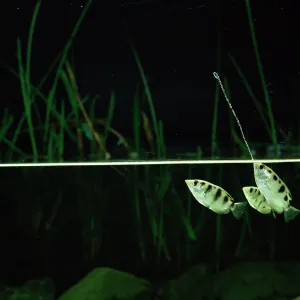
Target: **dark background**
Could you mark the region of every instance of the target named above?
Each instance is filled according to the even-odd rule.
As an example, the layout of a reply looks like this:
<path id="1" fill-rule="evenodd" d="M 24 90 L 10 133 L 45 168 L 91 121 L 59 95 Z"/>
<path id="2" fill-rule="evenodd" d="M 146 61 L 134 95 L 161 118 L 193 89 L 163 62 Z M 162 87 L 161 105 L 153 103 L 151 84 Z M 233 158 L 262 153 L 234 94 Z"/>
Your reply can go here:
<path id="1" fill-rule="evenodd" d="M 100 117 L 106 116 L 110 90 L 116 91 L 116 107 L 113 125 L 129 138 L 132 134 L 132 109 L 134 92 L 140 76 L 130 48 L 130 40 L 134 44 L 147 74 L 157 111 L 157 118 L 163 120 L 167 146 L 195 147 L 199 144 L 210 145 L 214 97 L 216 82 L 212 74 L 217 68 L 218 33 L 221 38 L 221 76 L 226 76 L 229 81 L 232 102 L 250 141 L 271 142 L 257 113 L 252 101 L 228 56 L 229 52 L 233 55 L 261 103 L 266 108 L 252 43 L 244 1 L 176 1 L 172 3 L 165 1 L 149 0 L 145 1 L 94 1 L 75 39 L 72 55 L 75 62 L 77 78 L 81 94 L 100 94 L 101 98 L 97 104 L 96 115 Z M 299 62 L 299 5 L 297 1 L 251 1 L 252 13 L 261 57 L 265 75 L 273 106 L 279 141 L 284 141 L 285 136 L 289 131 L 298 136 Z M 37 22 L 34 38 L 32 69 L 34 83 L 44 74 L 54 58 L 64 46 L 86 1 L 43 1 Z M 1 6 L 1 26 L 2 30 L 1 59 L 8 65 L 16 67 L 16 38 L 20 35 L 25 50 L 29 26 L 34 6 L 34 1 L 10 1 Z M 3 79 L 1 106 L 6 106 L 18 113 L 23 109 L 17 80 L 4 69 L 0 69 Z M 227 103 L 221 94 L 217 135 L 223 147 L 231 143 Z"/>
<path id="2" fill-rule="evenodd" d="M 134 44 L 149 80 L 158 118 L 163 120 L 167 148 L 180 147 L 184 151 L 195 150 L 197 145 L 210 146 L 215 91 L 217 83 L 213 75 L 217 68 L 218 35 L 221 42 L 221 66 L 220 75 L 228 77 L 232 103 L 250 141 L 272 143 L 249 95 L 227 54 L 234 56 L 261 104 L 266 108 L 248 23 L 245 1 L 161 1 L 94 1 L 90 9 L 75 40 L 71 53 L 81 94 L 100 95 L 95 114 L 99 117 L 106 117 L 110 91 L 116 91 L 116 108 L 112 126 L 128 137 L 133 136 L 132 112 L 134 92 L 141 78 L 130 48 L 130 41 Z M 175 273 L 173 261 L 169 270 L 162 264 L 157 272 L 152 273 L 153 263 L 150 256 L 146 266 L 141 264 L 136 255 L 138 240 L 131 230 L 136 229 L 135 224 L 128 223 L 130 215 L 133 186 L 108 168 L 89 170 L 87 175 L 82 169 L 70 168 L 66 170 L 49 168 L 42 174 L 38 173 L 34 176 L 26 169 L 2 169 L 1 182 L 3 191 L 1 212 L 2 230 L 2 276 L 8 284 L 19 284 L 31 278 L 47 275 L 53 279 L 60 293 L 81 278 L 92 268 L 105 265 L 129 271 L 151 279 L 172 278 L 187 266 L 183 262 Z M 299 1 L 283 1 L 257 0 L 251 2 L 254 24 L 268 89 L 271 97 L 279 142 L 284 142 L 291 131 L 295 142 L 300 134 L 299 128 L 299 44 Z M 32 62 L 32 81 L 37 84 L 57 54 L 63 49 L 86 1 L 49 1 L 42 1 L 34 36 Z M 299 259 L 297 220 L 290 225 L 273 223 L 252 210 L 257 232 L 254 239 L 247 241 L 245 248 L 250 249 L 244 257 L 255 260 L 266 259 L 268 255 L 269 240 L 278 232 L 277 245 L 280 259 Z M 35 1 L 7 1 L 0 7 L 0 23 L 1 37 L 0 58 L 2 63 L 16 68 L 16 38 L 20 36 L 24 50 Z M 95 261 L 82 262 L 84 251 L 81 238 L 82 222 L 88 214 L 87 203 L 102 205 L 102 199 L 111 206 L 110 214 L 104 211 L 104 245 Z M 18 119 L 23 110 L 19 81 L 1 66 L 1 111 L 7 107 Z M 54 230 L 49 233 L 40 230 L 37 236 L 28 229 L 33 215 L 43 210 L 46 222 L 61 189 L 65 195 L 58 222 Z M 240 187 L 254 182 L 249 168 L 241 168 L 237 173 L 231 165 L 225 167 L 223 174 L 227 187 L 239 192 L 239 200 L 243 197 Z M 224 98 L 220 94 L 219 119 L 217 132 L 220 148 L 232 147 L 233 142 L 229 125 L 228 106 Z M 234 218 L 226 218 L 228 226 L 224 226 L 227 245 L 222 253 L 225 268 L 230 265 L 240 231 Z M 208 214 L 211 218 L 200 241 L 205 249 L 195 254 L 196 262 L 211 257 L 215 236 L 215 214 Z M 297 165 L 288 164 L 281 170 L 275 167 L 279 174 L 285 174 L 283 180 L 288 183 L 297 200 L 299 173 Z M 222 177 L 218 168 L 197 165 L 192 173 L 217 183 L 217 179 Z M 185 205 L 187 192 L 184 182 L 189 170 L 180 166 L 173 175 Z M 157 168 L 151 173 L 149 187 L 157 187 L 156 178 L 161 169 Z M 92 191 L 91 185 L 100 190 L 100 197 L 96 192 L 86 196 L 83 192 Z M 199 218 L 200 206 L 194 200 L 195 218 Z M 149 116 L 148 104 L 141 98 L 143 107 Z M 91 205 L 91 210 L 102 213 L 103 209 L 96 209 Z M 23 172 L 28 172 L 28 181 L 24 180 Z M 171 223 L 170 232 L 175 235 L 176 231 Z M 85 197 L 77 199 L 80 190 Z M 61 97 L 65 97 L 65 91 L 60 89 Z M 77 204 L 83 202 L 84 210 Z M 139 169 L 143 175 L 145 169 Z M 212 173 L 210 177 L 205 172 Z"/>

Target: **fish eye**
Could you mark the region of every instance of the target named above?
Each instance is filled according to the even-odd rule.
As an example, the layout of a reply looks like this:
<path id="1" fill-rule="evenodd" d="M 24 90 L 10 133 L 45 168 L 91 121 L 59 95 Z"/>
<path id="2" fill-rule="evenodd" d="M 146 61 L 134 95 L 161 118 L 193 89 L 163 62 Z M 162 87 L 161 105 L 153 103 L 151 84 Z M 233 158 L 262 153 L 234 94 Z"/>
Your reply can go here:
<path id="1" fill-rule="evenodd" d="M 196 179 L 194 182 L 194 186 L 195 186 L 199 183 L 198 182 Z"/>

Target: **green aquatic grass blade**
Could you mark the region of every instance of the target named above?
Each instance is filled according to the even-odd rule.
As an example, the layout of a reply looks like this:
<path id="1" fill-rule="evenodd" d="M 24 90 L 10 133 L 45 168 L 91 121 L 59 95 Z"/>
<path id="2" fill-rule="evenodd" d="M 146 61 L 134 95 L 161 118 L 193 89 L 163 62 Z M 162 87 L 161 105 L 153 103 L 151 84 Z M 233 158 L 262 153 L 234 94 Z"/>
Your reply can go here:
<path id="1" fill-rule="evenodd" d="M 115 106 L 115 102 L 116 96 L 114 91 L 112 91 L 110 95 L 109 105 L 107 118 L 106 120 L 106 124 L 104 130 L 104 140 L 107 144 L 107 140 L 109 133 L 109 129 L 111 126 L 112 121 L 114 113 Z"/>
<path id="2" fill-rule="evenodd" d="M 24 121 L 25 123 L 26 118 L 26 114 L 24 112 L 21 117 L 12 141 L 15 144 L 17 140 L 21 131 Z M 39 96 L 44 103 L 47 104 L 47 99 L 46 97 L 38 88 L 31 84 L 31 89 L 34 93 L 32 94 Z M 6 69 L 20 81 L 20 77 L 18 73 L 13 69 L 5 64 L 3 64 Z M 65 129 L 72 140 L 75 141 L 75 137 L 67 123 L 68 122 L 64 122 L 64 125 Z M 51 107 L 51 112 L 56 119 L 60 122 L 64 121 L 60 119 L 60 113 L 54 109 L 52 108 Z M 44 128 L 44 126 L 43 121 L 41 125 L 40 123 L 40 128 Z M 87 99 L 83 100 L 82 99 L 82 103 L 87 100 Z"/>
<path id="3" fill-rule="evenodd" d="M 165 251 L 165 255 L 168 256 L 168 252 L 164 237 L 165 237 L 164 224 L 164 200 L 167 193 L 171 186 L 172 178 L 172 173 L 170 172 L 165 172 L 163 176 L 164 177 L 159 177 L 159 186 L 156 194 L 157 200 L 157 204 L 159 213 L 158 230 L 158 258 L 159 256 L 160 258 L 162 249 Z"/>
<path id="4" fill-rule="evenodd" d="M 30 97 L 28 93 L 28 89 L 26 80 L 26 76 L 23 65 L 22 60 L 21 42 L 19 38 L 17 40 L 17 54 L 18 60 L 19 74 L 21 86 L 22 97 L 25 110 L 25 114 L 29 130 L 29 134 L 33 153 L 33 160 L 34 162 L 38 162 L 38 152 L 35 138 L 35 134 L 33 128 L 33 124 L 31 112 L 31 101 Z"/>
<path id="5" fill-rule="evenodd" d="M 55 106 L 53 105 L 50 110 L 53 115 L 57 121 L 61 124 L 63 124 L 65 130 L 68 134 L 68 135 L 72 141 L 75 141 L 76 139 L 76 137 L 69 125 L 68 122 L 68 121 L 72 116 L 72 114 L 69 114 L 68 118 L 66 120 L 62 118 L 59 112 L 57 111 Z M 45 132 L 46 129 L 46 128 L 47 127 L 43 126 Z"/>
<path id="6" fill-rule="evenodd" d="M 11 119 L 13 119 L 13 116 L 9 114 L 9 110 L 6 108 L 5 107 L 2 119 L 2 125 L 4 125 L 11 122 Z"/>
<path id="7" fill-rule="evenodd" d="M 13 123 L 13 117 L 11 121 L 9 120 L 5 120 L 3 117 L 3 122 L 4 122 L 1 129 L 0 139 L 0 143 L 3 142 L 9 147 L 6 157 L 7 157 L 8 161 L 12 161 L 13 159 L 13 154 L 14 152 L 18 153 L 21 157 L 25 157 L 29 155 L 16 146 L 16 141 L 21 129 L 23 123 L 25 119 L 25 113 L 23 113 L 21 119 L 18 123 L 17 127 L 14 133 L 12 140 L 10 140 L 4 136 L 6 134 Z M 8 126 L 10 123 L 11 122 L 11 126 Z M 6 123 L 8 122 L 9 124 Z"/>
<path id="8" fill-rule="evenodd" d="M 154 245 L 156 244 L 157 232 L 156 215 L 154 211 L 154 203 L 153 199 L 145 193 L 144 196 L 146 201 L 145 201 L 147 209 L 147 212 L 151 229 L 152 234 L 152 238 Z M 151 183 L 151 166 L 149 165 L 145 165 L 144 169 L 143 167 L 144 172 L 145 188 L 148 192 L 149 195 L 152 195 L 152 189 L 153 187 Z"/>
<path id="9" fill-rule="evenodd" d="M 72 32 L 68 41 L 67 41 L 66 45 L 63 50 L 60 60 L 57 67 L 56 74 L 54 78 L 52 87 L 47 97 L 46 117 L 45 118 L 45 128 L 44 143 L 47 143 L 47 140 L 50 123 L 50 118 L 52 107 L 52 103 L 54 99 L 59 78 L 60 78 L 60 74 L 63 67 L 66 62 L 68 54 L 72 44 L 74 37 L 76 36 L 80 26 L 87 12 L 93 1 L 94 0 L 88 0 L 86 4 L 84 6 L 82 12 L 77 21 Z"/>
<path id="10" fill-rule="evenodd" d="M 159 194 L 156 192 L 153 197 L 149 197 L 145 195 L 147 210 L 150 224 L 151 228 L 153 243 L 156 248 L 158 258 L 160 258 L 161 251 L 163 250 L 166 258 L 169 260 L 170 256 L 163 234 L 163 215 L 160 214 L 164 211 L 160 209 L 161 201 L 159 201 L 157 195 Z M 146 165 L 144 169 L 145 175 L 146 189 L 152 194 L 153 190 L 151 188 L 153 184 L 151 173 L 151 165 Z M 162 191 L 161 194 L 162 196 Z"/>
<path id="11" fill-rule="evenodd" d="M 0 146 L 1 144 L 1 143 L 5 137 L 6 134 L 12 125 L 14 120 L 13 116 L 9 114 L 7 109 L 5 109 L 3 118 L 2 119 L 0 131 Z"/>
<path id="12" fill-rule="evenodd" d="M 51 73 L 53 73 L 55 70 L 55 68 L 58 64 L 61 57 L 63 53 L 63 50 L 61 50 L 54 59 L 50 66 L 48 68 L 46 72 L 40 80 L 37 86 L 35 87 L 39 90 L 41 90 L 49 77 Z"/>
<path id="13" fill-rule="evenodd" d="M 23 125 L 26 120 L 26 113 L 23 113 L 21 116 L 16 129 L 15 131 L 11 142 L 14 144 L 16 144 L 17 140 L 22 129 Z M 20 81 L 20 76 L 18 76 L 13 70 L 13 72 Z"/>
<path id="14" fill-rule="evenodd" d="M 31 104 L 36 115 L 39 123 L 40 125 L 42 124 L 42 120 L 39 111 L 38 107 L 34 100 L 35 100 L 35 93 L 32 92 L 31 85 L 31 63 L 32 51 L 33 37 L 36 23 L 41 4 L 40 0 L 36 2 L 36 3 L 31 21 L 29 30 L 27 47 L 26 58 L 26 73 L 25 71 L 26 78 L 26 82 L 28 97 L 30 98 Z"/>
<path id="15" fill-rule="evenodd" d="M 265 100 L 267 105 L 268 115 L 270 123 L 271 130 L 272 136 L 272 142 L 275 147 L 276 147 L 277 151 L 277 155 L 279 155 L 278 141 L 276 131 L 275 122 L 272 109 L 271 102 L 269 95 L 263 70 L 263 68 L 260 57 L 258 47 L 258 43 L 256 38 L 254 24 L 251 11 L 250 0 L 245 0 L 246 8 L 250 30 L 255 55 L 258 69 L 262 87 L 264 94 Z"/>
<path id="16" fill-rule="evenodd" d="M 94 97 L 91 102 L 90 113 L 89 112 L 90 119 L 93 124 L 95 124 L 96 116 L 95 114 L 96 110 L 95 111 L 96 102 L 97 98 L 95 97 Z M 90 141 L 90 147 L 92 155 L 97 153 L 97 145 L 94 137 L 92 137 L 92 139 Z M 92 135 L 92 132 L 89 133 Z"/>
<path id="17" fill-rule="evenodd" d="M 229 56 L 229 57 L 242 80 L 248 93 L 250 96 L 259 114 L 270 137 L 271 138 L 272 138 L 272 134 L 271 130 L 264 113 L 262 106 L 255 96 L 249 83 L 247 80 L 238 64 L 234 58 L 230 53 Z M 228 91 L 228 88 L 227 90 L 225 86 L 226 91 Z M 230 100 L 230 95 L 228 95 L 229 97 Z"/>
<path id="18" fill-rule="evenodd" d="M 33 15 L 30 26 L 29 34 L 26 57 L 26 68 L 25 70 L 22 62 L 22 58 L 21 43 L 19 39 L 17 42 L 17 51 L 19 79 L 21 84 L 22 96 L 25 108 L 25 113 L 22 117 L 22 119 L 19 123 L 15 134 L 14 135 L 14 140 L 16 141 L 18 137 L 22 127 L 22 123 L 27 120 L 29 131 L 30 138 L 32 146 L 33 154 L 33 160 L 38 162 L 38 152 L 37 150 L 33 125 L 31 108 L 35 95 L 32 91 L 36 92 L 39 90 L 34 88 L 31 84 L 31 57 L 33 36 L 37 18 L 41 3 L 41 1 L 38 1 L 35 7 Z M 56 72 L 56 74 L 52 90 L 50 92 L 47 99 L 46 100 L 44 96 L 44 100 L 47 104 L 46 120 L 45 124 L 46 130 L 44 131 L 47 136 L 49 129 L 49 125 L 50 113 L 54 111 L 51 107 L 51 102 L 54 101 L 54 91 L 56 90 L 57 78 L 59 72 Z M 84 9 L 82 14 L 73 31 L 73 35 L 75 35 L 81 22 L 83 17 L 92 1 L 88 1 L 88 2 Z M 34 104 L 34 108 L 41 127 L 41 118 L 38 111 L 36 106 Z M 62 57 L 67 55 L 66 51 L 68 47 L 65 47 Z M 64 61 L 65 60 L 60 59 L 60 65 L 62 66 Z M 5 139 L 9 145 L 14 144 Z M 58 117 L 60 113 L 56 112 L 56 117 Z M 13 149 L 19 152 L 17 147 Z M 72 134 L 70 130 L 69 130 L 68 134 Z"/>
<path id="19" fill-rule="evenodd" d="M 158 232 L 158 249 L 157 247 L 158 253 L 158 257 L 162 256 L 161 255 L 162 248 L 164 243 L 164 203 L 162 200 L 160 203 L 159 211 L 159 215 Z"/>
<path id="20" fill-rule="evenodd" d="M 76 93 L 72 87 L 72 85 L 69 78 L 64 70 L 61 70 L 60 75 L 60 77 L 63 83 L 66 90 L 71 107 L 77 123 L 77 126 L 79 126 L 79 107 L 75 97 L 76 97 Z"/>
<path id="21" fill-rule="evenodd" d="M 164 139 L 163 126 L 163 122 L 160 120 L 159 119 L 158 125 L 159 129 L 159 133 L 156 139 L 157 141 L 157 146 L 160 150 L 160 159 L 166 159 L 166 148 Z M 159 181 L 162 181 L 165 174 L 171 172 L 169 171 L 171 167 L 172 166 L 164 165 L 160 165 L 160 174 L 161 180 Z"/>
<path id="22" fill-rule="evenodd" d="M 142 81 L 144 87 L 144 91 L 147 99 L 150 110 L 156 140 L 157 156 L 158 160 L 162 158 L 162 150 L 164 146 L 163 141 L 160 136 L 160 131 L 159 124 L 156 117 L 156 113 L 153 101 L 152 96 L 146 76 L 140 60 L 136 50 L 132 44 L 131 46 L 132 50 Z M 164 228 L 163 223 L 164 217 L 163 213 L 164 211 L 163 207 L 163 203 L 164 202 L 160 201 L 159 216 L 155 215 L 151 214 L 152 220 L 152 231 L 154 235 L 153 237 L 158 236 L 158 256 L 160 257 L 162 246 L 166 257 L 168 259 L 170 258 L 165 239 L 163 238 Z M 161 172 L 161 177 L 164 172 L 164 168 L 160 168 Z M 168 186 L 165 184 L 159 188 L 163 189 Z M 159 218 L 158 224 L 155 216 Z M 162 199 L 159 195 L 158 198 Z M 162 129 L 162 124 L 161 127 Z"/>
<path id="23" fill-rule="evenodd" d="M 16 151 L 12 147 L 13 144 L 15 148 L 16 143 L 24 123 L 26 119 L 26 115 L 24 112 L 21 116 L 13 136 L 12 140 L 10 141 L 6 139 L 4 141 L 10 148 L 10 150 L 13 150 L 8 154 L 8 158 L 11 162 L 12 160 L 13 151 Z M 6 63 L 2 62 L 0 63 L 4 66 L 3 67 L 7 69 L 9 73 L 13 74 L 19 81 L 21 80 L 19 74 L 13 68 L 9 67 Z M 20 154 L 19 150 L 22 152 L 19 148 L 18 153 Z"/>
<path id="24" fill-rule="evenodd" d="M 41 0 L 38 0 L 36 3 L 33 14 L 32 19 L 30 25 L 29 33 L 28 38 L 27 50 L 26 61 L 26 67 L 25 80 L 27 88 L 27 93 L 30 100 L 32 99 L 31 84 L 31 60 L 32 48 L 33 36 L 37 18 L 39 10 L 40 10 L 41 2 Z"/>
<path id="25" fill-rule="evenodd" d="M 171 189 L 172 195 L 172 206 L 171 208 L 176 219 L 180 220 L 184 226 L 188 239 L 192 240 L 196 240 L 197 239 L 195 230 L 194 230 L 192 225 L 191 223 L 190 216 L 186 215 L 184 207 L 180 196 L 174 185 L 173 184 Z M 188 190 L 188 196 L 191 194 Z"/>
<path id="26" fill-rule="evenodd" d="M 32 145 L 33 149 L 36 149 L 33 124 L 32 120 L 31 109 L 32 100 L 27 98 L 27 94 L 26 83 L 24 79 L 25 77 L 21 56 L 21 46 L 18 41 L 18 55 L 17 55 L 19 63 L 19 74 L 11 68 L 6 66 L 9 72 L 11 73 L 19 79 L 21 83 L 21 87 L 25 109 L 25 113 L 22 115 L 15 131 L 11 142 L 6 139 L 4 140 L 8 145 L 11 148 L 16 152 L 20 154 L 28 156 L 28 154 L 26 154 L 21 150 L 15 146 L 15 145 L 23 127 L 23 123 L 27 120 L 28 127 Z M 65 120 L 61 119 L 60 113 L 52 107 L 50 112 L 57 118 L 59 122 L 64 124 L 65 129 L 72 140 L 75 140 L 75 136 L 72 132 Z M 37 95 L 47 104 L 47 98 L 36 88 L 31 84 L 31 90 Z M 35 161 L 37 156 L 38 158 L 37 152 L 33 150 L 34 155 L 33 156 Z"/>
<path id="27" fill-rule="evenodd" d="M 66 66 L 67 70 L 66 74 L 62 69 L 61 72 L 60 78 L 62 78 L 65 85 L 69 91 L 72 91 L 70 97 L 69 97 L 73 107 L 77 110 L 77 106 L 82 114 L 86 122 L 80 124 L 81 129 L 83 129 L 83 125 L 87 125 L 87 130 L 84 129 L 86 135 L 92 134 L 91 138 L 88 136 L 89 140 L 95 139 L 95 141 L 99 146 L 99 150 L 97 154 L 100 155 L 99 159 L 103 159 L 103 153 L 106 157 L 110 152 L 107 152 L 105 144 L 103 142 L 103 137 L 95 130 L 94 125 L 91 121 L 89 116 L 86 110 L 83 105 L 80 94 L 79 95 L 78 88 L 76 83 L 76 79 L 68 61 L 66 61 Z"/>
<path id="28" fill-rule="evenodd" d="M 193 241 L 197 240 L 196 234 L 194 229 L 191 223 L 191 221 L 189 217 L 183 215 L 182 218 L 182 222 L 185 228 L 187 235 L 188 238 Z"/>
<path id="29" fill-rule="evenodd" d="M 49 143 L 47 147 L 47 158 L 49 162 L 53 162 L 62 161 L 64 160 L 64 149 L 65 133 L 64 122 L 61 121 L 58 125 L 59 130 L 58 128 L 57 132 L 51 127 L 49 139 Z M 61 116 L 60 120 L 65 120 L 65 101 L 61 99 Z M 57 107 L 56 103 L 53 103 L 53 108 L 56 109 Z"/>
<path id="30" fill-rule="evenodd" d="M 14 152 L 20 155 L 20 158 L 21 160 L 30 155 L 21 150 L 23 149 L 18 148 L 13 142 L 9 140 L 5 137 L 3 135 L 2 140 L 7 146 L 8 146 L 10 151 L 8 156 L 8 160 L 10 161 L 14 160 L 12 158 L 12 153 Z"/>
<path id="31" fill-rule="evenodd" d="M 188 262 L 191 258 L 190 250 L 191 242 L 197 240 L 196 233 L 191 223 L 190 217 L 186 214 L 182 199 L 181 198 L 179 193 L 174 184 L 172 184 L 171 192 L 171 196 L 172 202 L 170 206 L 171 214 L 172 218 L 174 218 L 174 225 L 172 226 L 176 232 L 171 235 L 177 240 L 173 242 L 176 243 L 177 263 L 178 267 L 180 267 L 181 263 L 185 263 L 182 261 L 185 257 L 185 262 Z M 184 244 L 182 238 L 183 238 L 185 242 Z M 171 247 L 174 248 L 174 246 Z"/>
<path id="32" fill-rule="evenodd" d="M 54 153 L 53 153 L 55 138 L 55 132 L 51 130 L 50 133 L 49 138 L 49 142 L 47 148 L 47 158 L 48 162 L 52 163 L 53 161 L 54 163 Z"/>
<path id="33" fill-rule="evenodd" d="M 30 82 L 31 96 L 31 101 L 33 108 L 34 111 L 38 121 L 39 126 L 41 129 L 44 125 L 44 122 L 42 121 L 42 117 L 40 113 L 38 105 L 36 101 L 36 96 L 42 97 L 46 104 L 46 96 L 42 94 L 41 90 L 44 84 L 55 67 L 61 55 L 62 51 L 60 52 L 54 60 L 53 62 L 48 69 L 46 73 L 41 80 L 37 86 L 35 88 Z M 4 68 L 5 68 L 11 73 L 19 79 L 19 76 L 17 72 L 12 68 L 8 66 L 5 62 L 1 62 Z M 26 119 L 25 114 L 21 115 L 21 120 L 18 125 L 22 127 L 23 124 Z"/>
<path id="34" fill-rule="evenodd" d="M 68 97 L 72 110 L 67 119 L 69 120 L 70 118 L 74 116 L 76 121 L 76 126 L 78 126 L 79 128 L 80 122 L 80 110 L 78 104 L 76 100 L 76 92 L 73 88 L 70 79 L 67 75 L 67 73 L 63 70 L 61 70 L 60 74 L 60 78 L 62 81 L 67 92 Z M 91 112 L 93 111 L 94 112 L 95 103 L 98 97 L 96 94 L 91 100 Z M 82 98 L 80 102 L 83 104 L 88 100 L 89 100 L 89 96 L 87 94 L 86 96 Z M 61 120 L 60 116 L 58 120 Z M 64 124 L 64 127 L 66 127 L 66 124 Z M 56 115 L 57 117 L 57 112 Z"/>
<path id="35" fill-rule="evenodd" d="M 66 90 L 68 97 L 72 110 L 72 117 L 74 114 L 76 122 L 76 127 L 79 128 L 80 126 L 80 121 L 79 119 L 80 111 L 76 98 L 76 92 L 73 88 L 70 79 L 67 75 L 67 73 L 63 70 L 61 70 L 60 74 L 60 78 L 62 81 Z M 57 116 L 59 120 L 63 121 L 61 117 L 57 111 L 55 115 Z M 88 100 L 88 99 L 87 95 L 84 99 L 82 99 L 81 103 L 83 103 Z M 76 142 L 76 137 L 72 132 L 72 140 Z M 65 121 L 64 126 L 65 127 L 67 131 L 66 123 Z M 56 111 L 52 107 L 51 109 L 52 111 Z M 96 97 L 95 100 L 93 101 L 96 101 Z"/>
<path id="36" fill-rule="evenodd" d="M 31 110 L 32 98 L 30 74 L 31 76 L 31 57 L 33 36 L 37 18 L 39 10 L 41 5 L 41 1 L 37 1 L 34 10 L 32 19 L 30 25 L 28 41 L 27 47 L 26 62 L 26 70 L 24 70 L 22 59 L 21 42 L 18 37 L 17 44 L 17 54 L 19 70 L 21 86 L 22 96 L 25 109 L 25 113 L 29 130 L 29 132 L 33 153 L 33 158 L 34 162 L 38 162 L 38 152 L 36 144 L 35 136 L 33 128 L 33 124 Z"/>
<path id="37" fill-rule="evenodd" d="M 163 128 L 163 123 L 160 119 L 158 123 L 159 127 L 159 134 L 158 139 L 159 137 L 159 142 L 158 144 L 160 148 L 161 152 L 160 151 L 161 155 L 161 159 L 166 159 L 166 149 L 164 137 Z"/>
<path id="38" fill-rule="evenodd" d="M 160 148 L 158 144 L 159 138 L 159 127 L 156 115 L 155 107 L 153 102 L 152 95 L 151 91 L 149 87 L 148 81 L 141 63 L 140 59 L 134 46 L 132 44 L 131 46 L 134 58 L 138 68 L 142 81 L 144 87 L 144 91 L 147 99 L 150 110 L 153 126 L 156 138 L 156 142 L 157 152 L 158 159 L 161 159 L 161 153 Z"/>
<path id="39" fill-rule="evenodd" d="M 139 86 L 137 85 L 134 97 L 133 112 L 133 121 L 134 139 L 134 143 L 135 151 L 138 155 L 139 159 L 140 158 L 141 152 L 140 145 L 141 125 L 140 109 L 139 96 Z"/>
<path id="40" fill-rule="evenodd" d="M 139 246 L 141 254 L 142 260 L 145 261 L 146 259 L 146 253 L 142 219 L 141 216 L 141 203 L 140 194 L 138 185 L 139 177 L 139 167 L 134 165 L 133 173 L 134 183 L 133 192 L 134 194 L 135 206 L 137 229 L 137 234 L 139 241 Z M 140 145 L 140 136 L 141 132 L 140 119 L 140 112 L 139 91 L 139 87 L 137 84 L 136 89 L 134 96 L 133 111 L 133 122 L 134 144 L 134 150 L 138 155 L 139 159 L 141 154 Z"/>
<path id="41" fill-rule="evenodd" d="M 58 153 L 59 161 L 63 161 L 64 157 L 64 144 L 65 134 L 64 125 L 62 121 L 60 124 L 59 138 L 58 145 Z M 65 118 L 65 103 L 62 99 L 61 106 L 61 120 L 64 120 Z"/>
<path id="42" fill-rule="evenodd" d="M 141 257 L 144 262 L 146 259 L 146 254 L 145 243 L 143 233 L 143 224 L 141 214 L 140 194 L 138 186 L 139 177 L 138 174 L 138 166 L 134 166 L 133 175 L 134 180 L 133 189 L 134 199 L 135 205 L 136 221 L 137 225 L 136 225 L 138 240 L 139 238 L 139 245 Z"/>
<path id="43" fill-rule="evenodd" d="M 41 91 L 45 83 L 50 76 L 50 75 L 55 69 L 56 65 L 57 65 L 62 54 L 62 50 L 55 58 L 51 64 L 48 68 L 46 72 L 41 79 L 36 88 L 32 87 L 34 92 L 32 94 L 32 102 L 33 108 L 38 120 L 38 122 L 40 125 L 40 127 L 44 126 L 44 123 L 41 116 L 37 102 L 35 101 L 36 97 L 38 94 L 36 91 L 36 90 Z M 46 98 L 45 95 L 44 98 Z"/>
<path id="44" fill-rule="evenodd" d="M 81 100 L 81 98 L 76 81 L 76 79 L 69 63 L 66 60 L 66 65 L 67 73 L 73 88 L 76 93 L 76 100 L 80 110 L 86 122 L 96 141 L 99 146 L 100 151 L 99 152 L 102 160 L 104 157 L 102 158 L 103 154 L 105 155 L 105 159 L 107 159 L 110 157 L 105 145 L 102 140 L 102 136 L 95 130 L 94 125 L 91 121 L 85 108 L 82 104 L 80 98 Z"/>
<path id="45" fill-rule="evenodd" d="M 159 176 L 159 180 L 157 194 L 157 198 L 159 203 L 163 202 L 164 199 L 171 186 L 172 180 L 172 174 L 170 171 L 166 171 L 163 175 L 164 176 Z"/>

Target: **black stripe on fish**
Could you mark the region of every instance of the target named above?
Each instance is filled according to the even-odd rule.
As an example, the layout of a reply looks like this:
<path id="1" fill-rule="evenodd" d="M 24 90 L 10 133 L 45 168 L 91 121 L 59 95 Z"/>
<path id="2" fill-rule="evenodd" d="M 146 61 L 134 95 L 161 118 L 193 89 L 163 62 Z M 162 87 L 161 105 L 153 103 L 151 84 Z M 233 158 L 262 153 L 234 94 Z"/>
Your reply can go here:
<path id="1" fill-rule="evenodd" d="M 286 192 L 285 191 L 285 186 L 283 185 L 282 184 L 278 191 L 280 193 Z"/>
<path id="2" fill-rule="evenodd" d="M 258 210 L 260 206 L 263 205 L 263 209 L 264 208 L 266 207 L 262 204 L 264 204 L 261 200 L 261 203 L 260 201 L 257 207 Z M 256 198 L 256 200 L 257 200 L 257 199 Z"/>
<path id="3" fill-rule="evenodd" d="M 222 193 L 221 189 L 219 188 L 218 187 L 214 197 L 214 201 L 216 201 L 221 197 Z"/>
<path id="4" fill-rule="evenodd" d="M 208 184 L 207 189 L 206 187 L 205 193 L 209 192 L 212 188 L 212 185 L 210 184 Z"/>

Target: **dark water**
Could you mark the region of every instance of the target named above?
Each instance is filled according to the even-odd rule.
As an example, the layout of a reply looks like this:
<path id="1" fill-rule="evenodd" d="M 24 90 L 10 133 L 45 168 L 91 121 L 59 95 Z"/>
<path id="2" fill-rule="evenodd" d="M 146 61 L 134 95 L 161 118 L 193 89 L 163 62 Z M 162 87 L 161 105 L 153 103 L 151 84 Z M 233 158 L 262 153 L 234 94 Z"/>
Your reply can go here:
<path id="1" fill-rule="evenodd" d="M 150 282 L 146 292 L 138 299 L 174 299 L 173 294 L 179 299 L 273 299 L 278 296 L 288 300 L 300 295 L 300 216 L 290 223 L 285 223 L 281 214 L 276 219 L 262 215 L 250 208 L 241 220 L 235 220 L 232 214 L 219 217 L 214 213 L 203 207 L 192 197 L 185 184 L 184 179 L 203 179 L 221 186 L 231 194 L 236 201 L 245 201 L 242 186 L 255 185 L 252 164 L 216 164 L 212 165 L 165 165 L 127 166 L 59 167 L 1 168 L 0 227 L 1 232 L 0 277 L 2 299 L 55 299 L 94 269 L 105 267 L 131 273 Z M 268 164 L 288 186 L 293 196 L 293 206 L 300 208 L 300 164 L 294 163 Z M 235 287 L 235 283 L 222 281 L 215 287 L 216 278 L 223 278 L 232 267 L 237 268 L 238 279 L 245 275 L 245 292 L 239 291 L 244 295 L 253 284 L 257 287 L 256 279 L 268 285 L 257 292 L 259 297 L 227 298 L 228 286 Z M 118 288 L 111 274 L 106 284 L 112 280 L 111 293 Z M 214 286 L 204 293 L 200 283 L 205 278 L 206 286 Z M 283 286 L 279 291 L 272 288 L 277 280 Z M 175 278 L 189 278 L 182 283 L 174 284 Z M 20 298 L 8 298 L 20 291 Z M 21 298 L 22 293 L 29 294 L 29 298 Z M 299 278 L 298 285 L 290 280 Z"/>

